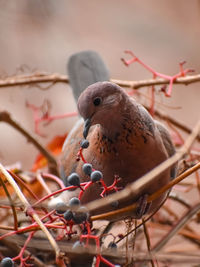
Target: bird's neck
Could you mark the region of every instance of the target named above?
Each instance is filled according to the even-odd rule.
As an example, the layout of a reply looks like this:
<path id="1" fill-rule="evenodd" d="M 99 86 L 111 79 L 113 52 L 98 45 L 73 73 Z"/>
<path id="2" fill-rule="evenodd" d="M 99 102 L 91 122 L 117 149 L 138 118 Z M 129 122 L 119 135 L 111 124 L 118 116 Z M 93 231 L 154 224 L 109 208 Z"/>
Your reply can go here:
<path id="1" fill-rule="evenodd" d="M 120 105 L 113 110 L 111 111 L 110 116 L 105 117 L 102 124 L 100 126 L 100 130 L 102 134 L 103 135 L 111 140 L 116 140 L 117 138 L 123 131 L 133 127 L 133 121 L 137 118 L 134 118 L 134 114 L 137 114 L 137 107 L 131 100 L 127 99 L 125 103 L 126 104 Z"/>

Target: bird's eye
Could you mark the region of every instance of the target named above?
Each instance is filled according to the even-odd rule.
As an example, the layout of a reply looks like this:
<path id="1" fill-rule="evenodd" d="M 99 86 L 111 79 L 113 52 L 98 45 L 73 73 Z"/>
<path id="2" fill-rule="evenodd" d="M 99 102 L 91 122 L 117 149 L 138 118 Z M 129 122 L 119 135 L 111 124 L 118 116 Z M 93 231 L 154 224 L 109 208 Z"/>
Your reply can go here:
<path id="1" fill-rule="evenodd" d="M 96 97 L 93 101 L 93 103 L 95 106 L 99 106 L 101 104 L 102 100 L 100 97 Z"/>

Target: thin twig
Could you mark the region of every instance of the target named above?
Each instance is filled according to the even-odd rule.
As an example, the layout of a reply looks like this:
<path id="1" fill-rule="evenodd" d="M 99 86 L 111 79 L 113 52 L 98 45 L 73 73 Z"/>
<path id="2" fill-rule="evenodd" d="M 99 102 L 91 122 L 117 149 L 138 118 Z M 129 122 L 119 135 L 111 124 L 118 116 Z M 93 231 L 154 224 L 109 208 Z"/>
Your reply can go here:
<path id="1" fill-rule="evenodd" d="M 165 115 L 161 113 L 157 110 L 154 111 L 155 117 L 156 115 L 159 119 L 169 122 L 181 130 L 189 134 L 193 133 L 192 132 L 192 130 L 187 126 L 181 123 L 175 119 L 167 115 Z M 200 141 L 200 133 L 197 137 L 197 140 Z M 145 106 L 148 111 L 149 111 L 149 108 L 146 106 Z"/>
<path id="2" fill-rule="evenodd" d="M 200 204 L 199 203 L 193 207 L 185 214 L 181 217 L 181 218 L 172 229 L 168 232 L 167 233 L 165 237 L 160 241 L 156 244 L 152 250 L 152 252 L 156 252 L 162 249 L 165 244 L 187 223 L 193 216 L 199 212 L 200 208 Z"/>
<path id="3" fill-rule="evenodd" d="M 134 196 L 138 195 L 142 187 L 147 184 L 152 182 L 158 175 L 171 166 L 184 156 L 190 148 L 196 137 L 199 133 L 200 129 L 200 122 L 199 120 L 194 128 L 192 134 L 188 138 L 183 146 L 171 157 L 146 174 L 136 181 L 129 185 L 124 189 L 120 191 L 101 199 L 96 200 L 87 204 L 87 209 L 91 211 L 96 209 L 96 207 L 100 208 L 106 206 L 114 201 L 124 200 Z M 114 216 L 122 214 L 128 211 L 132 210 L 136 207 L 136 203 L 124 208 L 91 217 L 91 220 L 110 219 Z M 148 201 L 152 201 L 152 197 L 157 197 L 162 193 L 166 191 L 166 185 L 158 191 L 149 197 L 148 196 Z M 200 167 L 195 165 L 197 169 Z M 169 183 L 172 184 L 175 180 Z M 177 184 L 177 179 L 176 182 Z"/>
<path id="4" fill-rule="evenodd" d="M 2 178 L 0 176 L 0 183 L 1 183 L 6 194 L 10 203 L 11 208 L 13 213 L 14 223 L 14 230 L 16 231 L 18 228 L 18 223 L 16 210 L 12 199 L 8 190 Z"/>
<path id="5" fill-rule="evenodd" d="M 181 181 L 200 168 L 200 163 L 197 163 L 196 165 L 187 170 L 183 173 L 170 182 L 159 190 L 154 193 L 147 198 L 147 202 L 151 202 L 152 201 L 158 197 L 163 193 L 173 187 L 173 186 Z M 97 220 L 108 219 L 111 217 L 116 215 L 117 214 L 121 214 L 127 211 L 134 210 L 138 204 L 134 203 L 133 204 L 126 207 L 127 208 L 118 209 L 117 211 L 113 211 L 91 217 L 91 219 L 92 221 Z"/>
<path id="6" fill-rule="evenodd" d="M 0 87 L 6 87 L 21 86 L 34 84 L 43 83 L 53 83 L 51 84 L 60 83 L 69 83 L 69 80 L 67 76 L 65 75 L 58 74 L 54 73 L 55 74 L 50 74 L 38 72 L 28 75 L 21 75 L 8 77 L 0 80 Z"/>
<path id="7" fill-rule="evenodd" d="M 142 219 L 143 229 L 144 229 L 144 233 L 146 240 L 148 252 L 151 254 L 151 245 L 150 238 L 146 224 L 144 220 L 145 219 Z M 152 267 L 155 267 L 155 265 L 152 257 L 151 263 Z"/>
<path id="8" fill-rule="evenodd" d="M 45 182 L 41 174 L 42 173 L 37 172 L 36 174 L 36 178 L 41 185 L 43 187 L 47 194 L 51 194 L 52 193 L 50 189 Z M 51 199 L 53 198 L 52 196 Z"/>
<path id="9" fill-rule="evenodd" d="M 142 87 L 152 86 L 161 85 L 165 85 L 169 84 L 169 80 L 160 78 L 156 78 L 158 79 L 152 79 L 136 81 L 125 80 L 111 79 L 111 81 L 119 85 L 119 86 L 126 87 L 134 89 L 138 89 Z M 200 81 L 200 74 L 196 74 L 198 75 L 188 75 L 184 77 L 181 77 L 177 78 L 174 82 L 174 84 L 182 84 L 186 85 Z"/>
<path id="10" fill-rule="evenodd" d="M 171 192 L 169 196 L 169 198 L 170 198 L 184 205 L 185 207 L 190 208 L 191 206 L 184 198 L 177 194 L 173 192 Z M 184 177 L 187 177 L 188 173 L 189 173 L 191 172 L 187 172 L 186 175 L 184 172 Z M 195 165 L 197 168 L 198 164 L 197 163 L 197 166 Z M 190 171 L 191 171 L 191 169 L 187 170 Z M 200 165 L 199 163 L 199 167 L 200 169 Z"/>
<path id="11" fill-rule="evenodd" d="M 133 257 L 131 249 L 128 254 L 130 261 L 133 260 L 133 262 L 139 262 L 150 261 L 156 257 L 157 261 L 175 263 L 199 263 L 200 259 L 199 252 L 195 252 L 189 253 L 188 251 L 183 253 L 178 252 L 174 253 L 164 252 L 152 252 L 151 254 L 147 252 L 135 252 Z M 96 246 L 91 245 L 86 248 L 75 249 L 77 250 L 72 249 L 73 243 L 72 241 L 59 241 L 58 243 L 61 251 L 69 256 L 69 258 L 81 257 L 83 258 L 86 254 L 91 255 L 96 255 Z M 124 252 L 119 250 L 117 253 L 107 249 L 104 249 L 101 254 L 105 257 L 112 257 L 117 264 L 124 264 L 126 260 Z M 38 243 L 38 239 L 32 239 L 28 245 L 28 248 L 36 248 L 43 251 L 47 251 L 51 252 L 52 248 L 49 244 L 46 239 L 41 239 Z M 11 241 L 16 244 L 23 246 L 25 239 L 23 235 L 17 235 L 15 239 L 11 237 L 7 237 L 0 241 L 1 242 L 5 240 Z"/>
<path id="12" fill-rule="evenodd" d="M 59 82 L 60 83 L 69 83 L 69 81 L 68 76 L 55 73 L 54 74 L 50 74 L 39 72 L 28 75 L 20 75 L 16 76 L 8 77 L 4 79 L 0 79 L 0 88 L 3 88 L 17 86 L 29 85 L 41 83 L 52 83 L 52 85 Z M 136 81 L 127 81 L 115 79 L 111 79 L 111 82 L 117 83 L 119 85 L 123 87 L 135 89 L 140 89 L 138 88 L 145 87 L 154 85 L 158 85 L 169 84 L 169 80 L 163 79 L 155 79 Z M 166 116 L 162 114 L 157 111 L 155 111 L 155 115 L 161 118 L 161 119 L 170 121 L 173 124 L 184 131 L 188 133 L 191 133 L 191 129 L 184 125 L 178 122 L 173 118 Z M 181 77 L 176 79 L 174 82 L 176 84 L 183 84 L 187 85 L 191 83 L 198 82 L 200 81 L 200 74 L 197 74 L 197 75 Z M 198 141 L 200 141 L 200 136 L 198 136 Z"/>
<path id="13" fill-rule="evenodd" d="M 23 75 L 13 76 L 2 79 L 0 79 L 0 88 L 10 87 L 17 86 L 28 85 L 42 83 L 53 83 L 51 84 L 60 83 L 69 83 L 69 80 L 67 76 L 56 73 L 51 74 L 39 72 L 38 72 L 28 75 Z M 158 79 L 152 79 L 136 81 L 113 79 L 111 79 L 111 82 L 113 82 L 121 86 L 136 89 L 140 89 L 138 88 L 156 85 L 162 85 L 169 84 L 169 80 L 160 78 Z M 188 75 L 184 77 L 180 77 L 175 80 L 173 84 L 182 84 L 186 85 L 200 81 L 200 74 L 196 74 L 198 75 Z"/>
<path id="14" fill-rule="evenodd" d="M 37 140 L 26 130 L 21 126 L 20 127 L 19 123 L 12 119 L 9 113 L 5 111 L 1 112 L 0 113 L 0 121 L 7 123 L 10 125 L 18 131 L 27 138 L 27 140 L 33 144 L 44 156 L 47 160 L 49 165 L 49 169 L 55 174 L 58 175 L 57 164 L 57 163 L 55 159 Z"/>
<path id="15" fill-rule="evenodd" d="M 194 243 L 199 246 L 200 244 L 200 235 L 196 232 L 191 231 L 191 229 L 187 229 L 188 227 L 188 225 L 185 225 L 183 228 L 178 231 L 178 234 L 188 239 Z M 151 221 L 149 222 L 148 223 L 148 224 L 150 228 L 161 229 L 166 231 L 169 232 L 171 228 L 171 226 L 165 225 L 158 223 L 156 223 Z"/>
<path id="16" fill-rule="evenodd" d="M 52 236 L 48 230 L 42 222 L 39 217 L 34 211 L 31 207 L 29 203 L 14 180 L 12 177 L 6 170 L 2 165 L 0 162 L 0 175 L 7 180 L 11 185 L 15 191 L 17 195 L 21 201 L 24 207 L 24 211 L 25 211 L 32 214 L 31 215 L 40 227 L 43 232 L 44 232 L 53 248 L 55 251 L 56 257 L 59 258 L 60 256 L 60 250 L 55 240 Z"/>
<path id="17" fill-rule="evenodd" d="M 1 242 L 4 246 L 5 247 L 9 248 L 9 250 L 16 253 L 16 254 L 20 253 L 21 249 L 20 244 L 22 247 L 25 241 L 24 237 L 23 239 L 23 243 L 19 244 L 16 241 L 15 243 L 15 239 L 11 238 L 6 238 L 2 240 L 1 239 L 0 244 Z M 47 265 L 42 262 L 42 261 L 32 254 L 31 257 L 32 261 L 33 259 L 34 265 L 34 266 L 39 267 L 44 267 Z M 26 257 L 30 255 L 30 254 L 26 249 L 24 252 L 24 256 Z"/>

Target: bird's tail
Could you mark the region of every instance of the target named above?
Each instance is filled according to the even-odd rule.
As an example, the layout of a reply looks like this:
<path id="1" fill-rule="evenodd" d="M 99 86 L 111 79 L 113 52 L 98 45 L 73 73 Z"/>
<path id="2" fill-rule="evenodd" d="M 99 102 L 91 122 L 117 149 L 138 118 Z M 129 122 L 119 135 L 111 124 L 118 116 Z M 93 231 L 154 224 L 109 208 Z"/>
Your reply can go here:
<path id="1" fill-rule="evenodd" d="M 77 53 L 74 54 L 70 56 L 67 66 L 67 68 L 70 84 L 73 90 L 73 94 L 77 102 L 78 98 L 84 89 L 85 89 L 90 85 L 96 82 L 103 81 L 108 81 L 109 79 L 109 73 L 107 68 L 105 64 L 100 56 L 97 52 L 88 50 L 90 51 L 84 51 Z"/>

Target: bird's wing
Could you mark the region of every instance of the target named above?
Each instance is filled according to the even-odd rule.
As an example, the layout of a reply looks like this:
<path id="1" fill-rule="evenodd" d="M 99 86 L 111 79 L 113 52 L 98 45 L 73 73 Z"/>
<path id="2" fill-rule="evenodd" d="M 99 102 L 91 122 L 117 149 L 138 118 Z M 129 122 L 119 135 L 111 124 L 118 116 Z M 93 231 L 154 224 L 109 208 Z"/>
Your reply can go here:
<path id="1" fill-rule="evenodd" d="M 173 156 L 175 153 L 176 152 L 170 136 L 168 131 L 165 127 L 164 125 L 159 122 L 155 120 L 155 123 L 159 131 L 162 138 L 163 143 L 167 152 L 169 157 Z M 178 165 L 176 164 L 171 167 L 171 179 L 174 179 L 176 176 L 178 168 Z"/>

